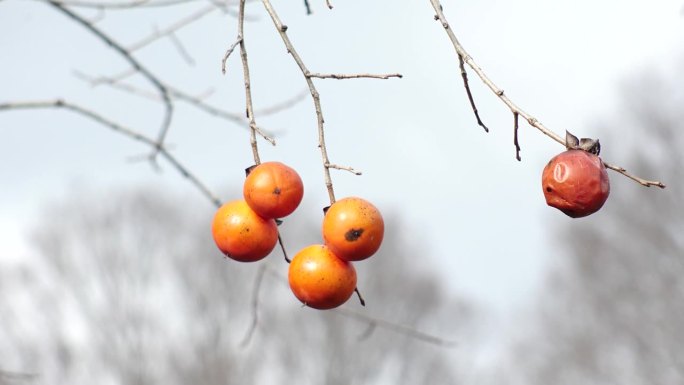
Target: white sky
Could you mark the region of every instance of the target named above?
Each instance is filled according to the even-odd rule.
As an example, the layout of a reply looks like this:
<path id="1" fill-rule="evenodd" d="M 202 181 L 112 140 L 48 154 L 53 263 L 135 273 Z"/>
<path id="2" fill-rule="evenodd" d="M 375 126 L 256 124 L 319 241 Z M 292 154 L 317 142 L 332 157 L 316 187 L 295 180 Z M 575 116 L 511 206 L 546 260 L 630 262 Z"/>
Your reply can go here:
<path id="1" fill-rule="evenodd" d="M 476 125 L 462 86 L 455 54 L 441 26 L 433 20 L 429 1 L 336 1 L 332 12 L 314 0 L 315 15 L 306 17 L 300 1 L 273 0 L 295 46 L 313 72 L 401 72 L 404 80 L 317 80 L 322 99 L 329 153 L 333 163 L 350 165 L 365 172 L 361 178 L 339 171 L 332 174 L 338 197 L 357 195 L 366 197 L 386 211 L 401 215 L 406 237 L 425 249 L 415 263 L 440 266 L 440 279 L 466 295 L 502 310 L 512 310 L 527 300 L 540 279 L 544 263 L 557 256 L 548 231 L 571 220 L 545 205 L 539 184 L 542 165 L 562 148 L 526 125 L 521 126 L 522 163 L 514 161 L 511 114 L 470 74 L 471 83 L 482 117 L 492 130 L 487 135 Z M 682 0 L 640 1 L 489 1 L 443 1 L 445 12 L 459 38 L 474 59 L 517 104 L 560 134 L 567 128 L 581 136 L 597 136 L 619 127 L 593 128 L 598 117 L 607 122 L 619 98 L 619 82 L 658 66 L 667 67 L 681 51 L 684 35 Z M 146 153 L 148 149 L 78 116 L 61 111 L 0 113 L 0 262 L 15 259 L 27 250 L 22 237 L 30 221 L 59 219 L 38 217 L 40 205 L 64 195 L 74 183 L 116 187 L 145 183 L 166 186 L 172 190 L 191 191 L 192 187 L 165 164 L 163 173 L 155 174 L 146 163 L 128 163 L 128 157 Z M 0 102 L 65 97 L 152 135 L 159 126 L 161 106 L 105 88 L 94 90 L 71 75 L 75 69 L 93 75 L 108 75 L 126 68 L 125 63 L 81 28 L 47 6 L 34 1 L 0 0 Z M 220 74 L 220 59 L 236 34 L 235 20 L 211 16 L 178 34 L 197 63 L 187 67 L 164 40 L 135 55 L 167 81 L 193 94 L 213 87 L 212 103 L 237 112 L 244 111 L 238 55 L 231 58 L 228 76 Z M 239 185 L 251 157 L 246 130 L 182 107 L 177 112 L 169 138 L 177 156 L 217 192 Z M 261 146 L 263 160 L 282 160 L 300 170 L 307 188 L 305 199 L 311 207 L 324 207 L 326 198 L 316 140 L 316 122 L 310 99 L 281 114 L 257 119 L 258 123 L 278 134 L 278 147 Z M 246 33 L 256 107 L 265 107 L 301 91 L 306 85 L 260 4 L 249 4 L 249 14 L 260 19 L 247 25 Z M 126 45 L 153 31 L 143 13 L 130 15 L 113 12 L 99 25 Z M 172 12 L 160 11 L 161 27 L 205 5 L 200 2 Z M 605 160 L 628 167 L 629 159 L 611 159 L 609 147 L 620 143 L 603 143 Z M 207 202 L 197 193 L 197 208 L 209 209 Z M 294 215 L 320 216 L 320 212 L 299 213 Z"/>

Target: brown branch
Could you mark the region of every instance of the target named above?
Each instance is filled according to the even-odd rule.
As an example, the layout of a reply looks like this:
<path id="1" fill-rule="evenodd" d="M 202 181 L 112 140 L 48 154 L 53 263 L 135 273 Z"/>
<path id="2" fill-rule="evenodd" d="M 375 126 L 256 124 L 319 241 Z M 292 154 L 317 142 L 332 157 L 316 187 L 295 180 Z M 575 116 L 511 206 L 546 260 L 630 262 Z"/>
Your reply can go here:
<path id="1" fill-rule="evenodd" d="M 280 234 L 280 232 L 278 232 L 278 242 L 279 244 L 285 260 L 288 264 L 291 262 L 291 259 L 289 258 Z"/>
<path id="2" fill-rule="evenodd" d="M 666 188 L 666 185 L 659 181 L 647 180 L 633 175 L 627 172 L 625 168 L 618 166 L 611 165 L 603 161 L 604 166 L 607 168 L 617 172 L 642 185 L 642 186 L 649 187 L 654 186 L 662 188 Z"/>
<path id="3" fill-rule="evenodd" d="M 475 103 L 469 84 L 467 72 L 464 65 L 464 61 L 462 56 L 458 55 L 460 69 L 462 78 L 466 92 L 468 98 L 472 109 L 477 121 L 478 125 L 482 127 L 485 132 L 489 132 L 489 129 L 482 121 Z"/>
<path id="4" fill-rule="evenodd" d="M 227 69 L 227 60 L 234 50 L 242 40 L 242 37 L 239 37 L 227 50 L 222 60 L 222 72 L 225 76 Z"/>
<path id="5" fill-rule="evenodd" d="M 312 73 L 308 73 L 307 77 L 311 78 L 330 79 L 346 79 L 367 78 L 380 79 L 401 78 L 404 76 L 398 73 L 388 74 L 332 74 Z"/>
<path id="6" fill-rule="evenodd" d="M 520 152 L 521 148 L 520 148 L 518 139 L 519 123 L 519 114 L 516 112 L 513 113 L 514 123 L 514 144 L 516 151 L 516 159 L 521 162 Z"/>
<path id="7" fill-rule="evenodd" d="M 211 115 L 231 121 L 249 128 L 249 126 L 242 115 L 227 111 L 211 105 L 201 100 L 200 97 L 193 96 L 169 85 L 165 85 L 171 97 L 188 103 L 200 110 Z M 76 77 L 89 83 L 93 86 L 97 86 L 103 84 L 138 96 L 157 101 L 161 100 L 158 95 L 139 88 L 124 82 L 106 77 L 93 77 L 79 72 L 75 72 Z M 265 140 L 274 145 L 275 145 L 275 139 L 261 128 L 257 127 L 257 133 Z M 279 109 L 272 112 L 266 111 L 265 114 L 274 113 L 280 111 Z M 287 100 L 283 104 L 291 104 L 293 100 Z M 279 108 L 277 105 L 273 108 Z"/>
<path id="8" fill-rule="evenodd" d="M 288 51 L 291 55 L 300 69 L 308 86 L 314 104 L 317 120 L 319 144 L 324 167 L 324 177 L 326 188 L 328 192 L 329 198 L 331 204 L 335 202 L 335 195 L 328 165 L 330 164 L 325 141 L 324 124 L 325 121 L 322 112 L 320 96 L 310 76 L 310 72 L 292 44 L 286 32 L 287 28 L 280 20 L 269 0 L 261 0 L 270 16 Z"/>
<path id="9" fill-rule="evenodd" d="M 48 109 L 55 108 L 68 110 L 86 117 L 119 133 L 153 148 L 173 166 L 181 175 L 187 179 L 207 198 L 217 207 L 221 206 L 221 200 L 209 190 L 206 185 L 176 158 L 168 151 L 166 147 L 162 146 L 155 140 L 127 127 L 110 120 L 91 110 L 63 100 L 58 99 L 57 100 L 18 102 L 4 103 L 0 104 L 0 111 L 5 110 L 38 109 Z"/>
<path id="10" fill-rule="evenodd" d="M 546 127 L 535 118 L 523 110 L 505 95 L 504 91 L 497 86 L 484 72 L 467 52 L 457 38 L 450 26 L 443 12 L 443 8 L 439 0 L 429 0 L 435 11 L 435 20 L 439 21 L 449 37 L 456 52 L 460 59 L 473 70 L 487 87 L 510 109 L 513 114 L 517 114 L 528 122 L 529 125 L 537 129 L 542 133 L 565 147 L 565 140 L 560 136 Z M 666 186 L 661 182 L 657 181 L 651 181 L 636 177 L 627 173 L 624 168 L 617 166 L 610 166 L 606 164 L 606 167 L 623 175 L 645 186 L 657 186 L 663 188 Z"/>
<path id="11" fill-rule="evenodd" d="M 365 300 L 358 289 L 358 287 L 355 287 L 354 291 L 356 294 L 359 301 L 361 305 L 365 307 L 366 303 L 365 304 Z"/>
<path id="12" fill-rule="evenodd" d="M 55 8 L 79 24 L 83 26 L 122 56 L 135 70 L 148 79 L 151 84 L 158 90 L 163 101 L 165 109 L 160 130 L 156 142 L 158 146 L 155 146 L 149 160 L 154 161 L 159 149 L 163 147 L 163 143 L 170 126 L 173 113 L 173 106 L 171 102 L 169 92 L 166 86 L 151 72 L 132 56 L 123 46 L 116 42 L 108 35 L 82 17 L 69 10 L 59 2 L 54 0 L 49 0 L 48 3 Z"/>
<path id="13" fill-rule="evenodd" d="M 239 42 L 241 60 L 242 64 L 245 93 L 246 111 L 246 116 L 248 120 L 250 129 L 250 146 L 251 144 L 253 158 L 256 165 L 261 164 L 256 137 L 258 129 L 255 119 L 252 100 L 250 74 L 247 54 L 244 36 L 244 22 L 245 0 L 240 0 L 238 16 L 238 35 L 236 40 Z"/>
<path id="14" fill-rule="evenodd" d="M 347 171 L 356 175 L 362 175 L 362 172 L 354 169 L 354 168 L 347 166 L 343 166 L 335 164 L 326 164 L 325 167 L 340 170 Z"/>

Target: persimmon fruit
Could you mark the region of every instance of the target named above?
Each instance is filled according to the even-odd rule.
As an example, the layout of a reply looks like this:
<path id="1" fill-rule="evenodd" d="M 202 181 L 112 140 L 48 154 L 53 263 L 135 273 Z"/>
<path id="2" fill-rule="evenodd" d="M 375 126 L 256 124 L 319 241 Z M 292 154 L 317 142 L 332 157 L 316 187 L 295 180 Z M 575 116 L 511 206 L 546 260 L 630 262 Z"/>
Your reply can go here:
<path id="1" fill-rule="evenodd" d="M 599 156 L 581 149 L 570 149 L 552 158 L 545 167 L 542 174 L 542 185 L 545 198 L 548 205 L 558 209 L 567 215 L 573 218 L 585 217 L 598 211 L 605 204 L 610 192 L 610 185 L 608 175 L 605 167 Z"/>
<path id="2" fill-rule="evenodd" d="M 358 261 L 366 259 L 377 252 L 382 242 L 384 234 L 384 220 L 379 210 L 372 204 L 366 200 L 356 197 L 348 197 L 335 202 L 326 211 L 323 222 L 322 231 L 324 242 L 336 256 L 347 261 Z"/>
<path id="3" fill-rule="evenodd" d="M 243 186 L 243 192 L 244 198 L 250 207 L 261 216 L 265 218 L 282 218 L 292 213 L 298 206 L 302 200 L 304 191 L 302 180 L 296 171 L 292 168 L 280 162 L 264 162 L 251 169 L 248 174 Z"/>
<path id="4" fill-rule="evenodd" d="M 299 251 L 293 258 L 289 266 L 288 279 L 290 287 L 294 295 L 304 304 L 309 307 L 322 310 L 331 309 L 339 306 L 346 302 L 352 295 L 356 287 L 357 278 L 356 271 L 352 263 L 338 258 L 326 245 L 311 245 Z"/>
<path id="5" fill-rule="evenodd" d="M 255 213 L 244 200 L 237 200 L 225 204 L 219 208 L 213 219 L 212 226 L 212 234 L 217 247 L 228 257 L 237 261 L 246 262 L 251 262 L 260 260 L 267 256 L 274 248 L 278 240 L 278 232 L 276 223 L 274 219 L 264 218 Z"/>

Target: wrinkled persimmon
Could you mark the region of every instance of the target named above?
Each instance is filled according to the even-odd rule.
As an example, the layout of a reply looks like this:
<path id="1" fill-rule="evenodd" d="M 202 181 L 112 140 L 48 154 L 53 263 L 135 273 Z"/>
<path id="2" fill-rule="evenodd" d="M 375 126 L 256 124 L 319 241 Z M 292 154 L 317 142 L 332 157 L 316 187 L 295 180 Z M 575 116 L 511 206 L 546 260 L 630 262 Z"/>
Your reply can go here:
<path id="1" fill-rule="evenodd" d="M 303 197 L 303 184 L 301 178 L 295 170 L 285 164 L 278 162 L 265 162 L 252 168 L 249 172 L 243 186 L 243 192 L 244 198 L 252 209 L 264 218 L 282 218 L 292 213 L 299 205 Z"/>
<path id="2" fill-rule="evenodd" d="M 340 258 L 349 261 L 357 261 L 365 259 L 376 253 L 382 242 L 384 234 L 384 220 L 379 210 L 371 203 L 361 198 L 355 197 L 349 197 L 337 201 L 327 209 L 323 222 L 322 231 L 325 244 L 330 248 L 332 252 Z"/>
<path id="3" fill-rule="evenodd" d="M 293 257 L 289 267 L 288 278 L 290 287 L 294 295 L 303 303 L 309 307 L 322 310 L 335 308 L 346 302 L 355 291 L 357 279 L 356 271 L 351 262 L 345 261 L 335 256 L 329 248 L 324 245 L 311 245 L 301 250 Z"/>
<path id="4" fill-rule="evenodd" d="M 581 149 L 570 149 L 552 158 L 543 170 L 542 177 L 542 185 L 545 198 L 548 205 L 558 209 L 567 215 L 573 218 L 585 217 L 598 211 L 604 204 L 609 196 L 610 186 L 608 175 L 602 160 L 596 155 Z"/>
<path id="5" fill-rule="evenodd" d="M 237 261 L 246 262 L 257 261 L 267 256 L 274 248 L 278 239 L 278 232 L 275 220 L 261 217 L 250 208 L 244 200 L 237 200 L 225 204 L 219 208 L 214 217 L 212 224 L 212 234 L 217 247 L 228 257 Z"/>

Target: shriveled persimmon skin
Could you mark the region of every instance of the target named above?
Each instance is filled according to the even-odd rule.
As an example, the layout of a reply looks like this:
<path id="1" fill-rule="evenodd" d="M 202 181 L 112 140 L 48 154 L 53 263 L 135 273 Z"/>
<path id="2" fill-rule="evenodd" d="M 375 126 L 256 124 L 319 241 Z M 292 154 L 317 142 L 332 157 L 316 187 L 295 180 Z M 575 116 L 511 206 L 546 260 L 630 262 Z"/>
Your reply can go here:
<path id="1" fill-rule="evenodd" d="M 582 150 L 572 149 L 564 152 L 551 159 L 544 169 L 542 175 L 542 185 L 545 198 L 548 205 L 558 209 L 572 218 L 578 218 L 590 215 L 598 211 L 605 204 L 610 192 L 610 184 L 606 168 L 598 156 Z"/>
<path id="2" fill-rule="evenodd" d="M 346 302 L 352 295 L 356 287 L 357 277 L 355 267 L 349 262 L 341 259 L 334 255 L 330 249 L 324 245 L 311 245 L 298 252 L 292 259 L 289 267 L 288 280 L 293 294 L 304 304 L 309 307 L 321 310 L 331 309 L 339 306 Z"/>
<path id="3" fill-rule="evenodd" d="M 243 188 L 243 192 L 244 198 L 253 210 L 263 217 L 268 218 L 282 218 L 291 214 L 298 206 L 302 201 L 304 190 L 302 180 L 296 171 L 290 167 L 280 162 L 265 162 L 251 169 L 246 179 Z"/>
<path id="4" fill-rule="evenodd" d="M 274 219 L 267 219 L 260 216 L 251 209 L 244 200 L 237 200 L 225 204 L 219 208 L 214 217 L 212 224 L 212 234 L 215 242 L 220 251 L 230 258 L 242 262 L 252 262 L 260 260 L 267 256 L 274 248 L 278 239 L 278 229 Z"/>
<path id="5" fill-rule="evenodd" d="M 377 252 L 381 245 L 384 235 L 384 220 L 379 210 L 371 203 L 361 198 L 355 197 L 349 197 L 337 201 L 328 208 L 323 221 L 323 234 L 324 242 L 336 256 L 348 261 L 359 261 L 368 258 Z"/>

